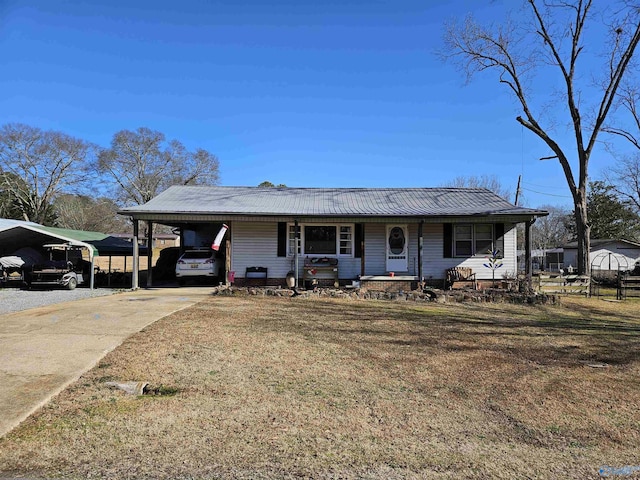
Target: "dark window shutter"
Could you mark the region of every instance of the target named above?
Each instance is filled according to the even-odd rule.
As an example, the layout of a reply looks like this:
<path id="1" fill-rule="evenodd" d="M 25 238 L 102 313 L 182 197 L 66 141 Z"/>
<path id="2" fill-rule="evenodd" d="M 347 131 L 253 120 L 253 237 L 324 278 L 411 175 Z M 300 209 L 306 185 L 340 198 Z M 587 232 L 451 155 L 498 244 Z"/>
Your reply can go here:
<path id="1" fill-rule="evenodd" d="M 453 258 L 453 225 L 449 223 L 445 223 L 443 226 L 443 258 Z"/>
<path id="2" fill-rule="evenodd" d="M 278 233 L 277 256 L 280 257 L 287 257 L 287 222 L 278 222 Z"/>
<path id="3" fill-rule="evenodd" d="M 494 248 L 499 250 L 499 257 L 502 258 L 504 257 L 504 233 L 505 227 L 504 223 L 498 223 L 494 225 Z"/>
<path id="4" fill-rule="evenodd" d="M 354 246 L 354 258 L 362 258 L 362 243 L 364 240 L 364 224 L 355 224 L 354 241 L 355 245 Z"/>

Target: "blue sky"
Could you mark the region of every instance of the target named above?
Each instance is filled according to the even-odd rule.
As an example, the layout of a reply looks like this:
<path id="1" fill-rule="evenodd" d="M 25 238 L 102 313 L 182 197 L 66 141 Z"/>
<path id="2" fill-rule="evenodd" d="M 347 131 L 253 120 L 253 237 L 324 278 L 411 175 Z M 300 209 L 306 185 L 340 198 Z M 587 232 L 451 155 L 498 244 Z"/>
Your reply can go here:
<path id="1" fill-rule="evenodd" d="M 443 63 L 434 53 L 441 48 L 444 22 L 471 13 L 483 20 L 502 17 L 511 1 L 363 1 L 351 0 L 312 2 L 304 0 L 273 1 L 154 1 L 0 0 L 0 124 L 17 121 L 42 128 L 59 130 L 106 147 L 116 131 L 144 126 L 163 132 L 170 139 L 178 139 L 190 149 L 204 148 L 220 157 L 221 185 L 256 185 L 264 180 L 300 187 L 395 187 L 440 186 L 457 176 L 495 175 L 514 193 L 518 176 L 522 174 L 526 205 L 568 205 L 572 202 L 558 161 L 538 161 L 551 153 L 545 145 L 515 121 L 519 111 L 507 92 L 489 75 L 477 77 L 469 86 L 455 66 Z M 595 155 L 591 169 L 593 177 L 610 162 L 607 154 Z"/>

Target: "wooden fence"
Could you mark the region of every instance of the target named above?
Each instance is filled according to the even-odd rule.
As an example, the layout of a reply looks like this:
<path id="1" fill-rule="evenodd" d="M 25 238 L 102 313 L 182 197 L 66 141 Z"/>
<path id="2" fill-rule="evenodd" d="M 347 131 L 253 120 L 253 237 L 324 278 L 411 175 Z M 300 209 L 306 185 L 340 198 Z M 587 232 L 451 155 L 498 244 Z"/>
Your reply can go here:
<path id="1" fill-rule="evenodd" d="M 621 271 L 618 275 L 617 288 L 617 299 L 624 299 L 628 297 L 640 297 L 640 276 L 633 276 L 626 272 Z"/>
<path id="2" fill-rule="evenodd" d="M 538 281 L 538 291 L 542 293 L 569 294 L 579 294 L 589 296 L 590 294 L 590 277 L 582 275 L 568 275 L 564 276 L 560 275 L 553 275 L 540 275 L 537 277 Z"/>

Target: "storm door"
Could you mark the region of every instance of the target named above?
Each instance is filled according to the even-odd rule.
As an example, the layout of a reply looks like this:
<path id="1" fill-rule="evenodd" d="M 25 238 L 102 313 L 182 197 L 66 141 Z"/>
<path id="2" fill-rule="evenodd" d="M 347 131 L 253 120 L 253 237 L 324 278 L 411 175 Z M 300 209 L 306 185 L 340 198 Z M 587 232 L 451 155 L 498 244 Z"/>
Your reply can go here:
<path id="1" fill-rule="evenodd" d="M 408 229 L 406 225 L 387 225 L 386 234 L 386 270 L 389 272 L 408 272 Z"/>

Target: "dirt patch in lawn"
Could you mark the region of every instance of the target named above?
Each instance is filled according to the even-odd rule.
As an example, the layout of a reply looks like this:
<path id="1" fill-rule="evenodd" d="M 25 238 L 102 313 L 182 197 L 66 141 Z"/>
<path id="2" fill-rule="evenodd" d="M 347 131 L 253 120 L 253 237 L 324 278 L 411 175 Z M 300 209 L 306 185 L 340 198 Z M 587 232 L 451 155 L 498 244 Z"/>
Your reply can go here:
<path id="1" fill-rule="evenodd" d="M 565 299 L 562 306 L 446 305 L 239 296 L 214 298 L 160 320 L 129 340 L 15 431 L 0 440 L 0 474 L 18 473 L 44 477 L 127 478 L 595 478 L 603 466 L 632 466 L 640 464 L 640 422 L 639 303 Z M 133 396 L 105 385 L 114 381 L 142 381 L 171 390 L 173 395 Z"/>

